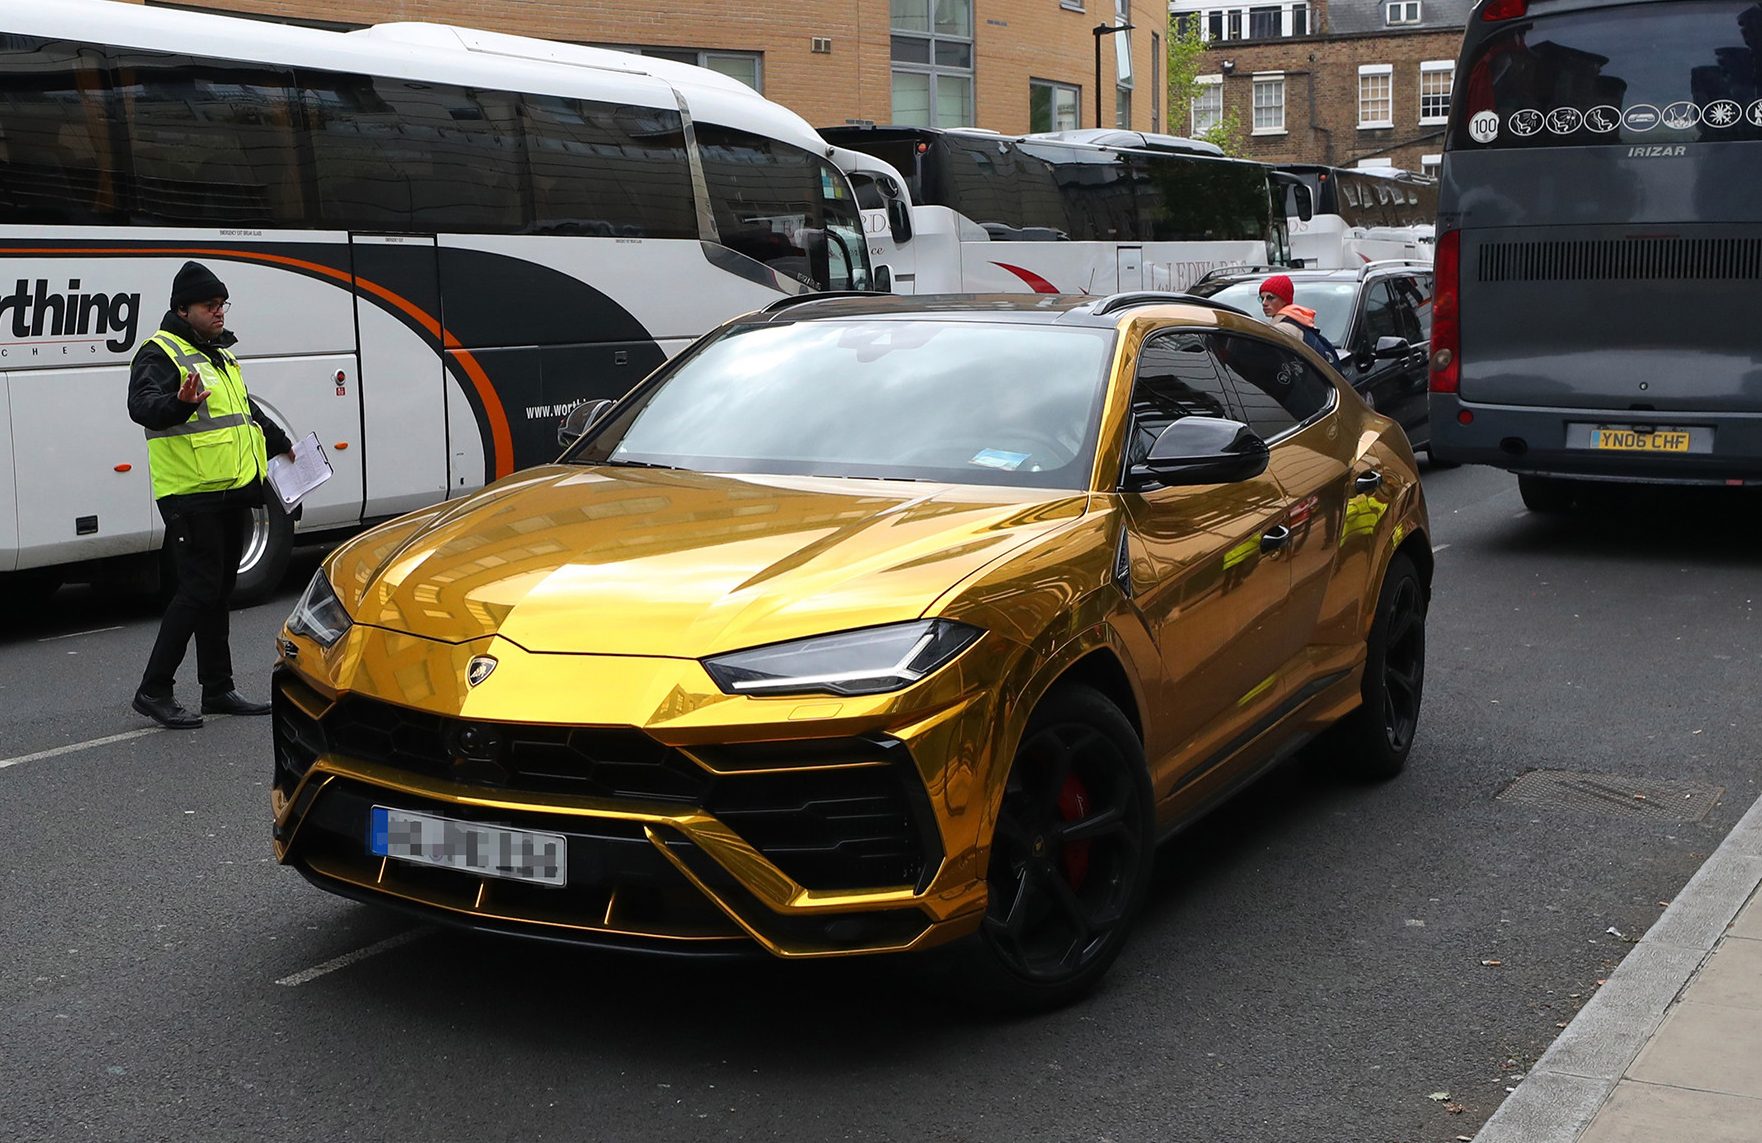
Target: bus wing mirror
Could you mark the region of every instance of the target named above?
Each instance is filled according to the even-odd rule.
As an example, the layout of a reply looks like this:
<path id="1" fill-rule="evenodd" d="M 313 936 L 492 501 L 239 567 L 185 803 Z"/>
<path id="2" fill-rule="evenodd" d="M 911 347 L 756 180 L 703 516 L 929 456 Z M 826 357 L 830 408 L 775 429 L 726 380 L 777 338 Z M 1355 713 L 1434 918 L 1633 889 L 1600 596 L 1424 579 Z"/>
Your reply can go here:
<path id="1" fill-rule="evenodd" d="M 1291 187 L 1293 203 L 1296 216 L 1301 220 L 1306 222 L 1312 220 L 1314 216 L 1314 206 L 1311 188 L 1306 184 L 1299 183 Z"/>
<path id="2" fill-rule="evenodd" d="M 874 267 L 873 274 L 873 291 L 879 293 L 892 293 L 892 276 L 889 266 L 882 264 Z"/>
<path id="3" fill-rule="evenodd" d="M 909 204 L 898 198 L 888 198 L 887 203 L 887 212 L 890 225 L 891 236 L 896 244 L 903 244 L 911 240 L 913 232 Z"/>
<path id="4" fill-rule="evenodd" d="M 584 435 L 588 429 L 610 409 L 614 402 L 608 399 L 599 399 L 585 402 L 577 406 L 564 416 L 559 423 L 557 438 L 560 447 L 566 448 L 572 445 Z"/>

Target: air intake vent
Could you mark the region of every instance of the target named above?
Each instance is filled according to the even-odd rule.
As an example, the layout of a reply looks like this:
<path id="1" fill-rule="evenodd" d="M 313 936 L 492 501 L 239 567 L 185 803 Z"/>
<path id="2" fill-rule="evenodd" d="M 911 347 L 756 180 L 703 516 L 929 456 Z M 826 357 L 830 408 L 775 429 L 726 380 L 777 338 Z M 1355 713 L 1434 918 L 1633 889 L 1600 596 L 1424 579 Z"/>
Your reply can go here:
<path id="1" fill-rule="evenodd" d="M 1762 238 L 1732 239 L 1698 238 L 1636 238 L 1620 240 L 1559 241 L 1488 243 L 1478 248 L 1477 279 L 1482 282 L 1516 281 L 1653 280 L 1762 280 Z"/>

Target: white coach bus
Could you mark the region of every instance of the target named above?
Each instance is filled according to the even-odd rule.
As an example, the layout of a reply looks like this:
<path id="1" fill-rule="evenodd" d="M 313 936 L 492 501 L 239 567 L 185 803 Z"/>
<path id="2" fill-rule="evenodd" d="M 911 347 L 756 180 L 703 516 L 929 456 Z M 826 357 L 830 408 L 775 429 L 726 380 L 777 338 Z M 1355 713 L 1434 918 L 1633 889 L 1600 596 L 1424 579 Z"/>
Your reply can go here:
<path id="1" fill-rule="evenodd" d="M 1398 259 L 1432 262 L 1439 187 L 1435 178 L 1392 168 L 1340 168 L 1310 164 L 1289 164 L 1278 169 L 1289 180 L 1286 199 L 1292 253 L 1306 269 L 1357 268 L 1370 262 Z"/>
<path id="2" fill-rule="evenodd" d="M 1090 132 L 1013 136 L 977 129 L 937 129 L 899 126 L 822 127 L 821 136 L 843 148 L 873 156 L 901 172 L 905 186 L 895 202 L 887 202 L 885 177 L 858 188 L 866 207 L 906 205 L 910 224 L 874 235 L 882 217 L 871 209 L 872 256 L 890 265 L 892 289 L 897 293 L 1018 292 L 1105 294 L 1138 289 L 1181 290 L 1220 265 L 1289 263 L 1283 203 L 1286 177 L 1263 164 L 1208 153 L 1202 144 L 1125 132 Z M 888 240 L 909 232 L 909 247 Z"/>
<path id="3" fill-rule="evenodd" d="M 729 78 L 669 61 L 452 27 L 395 23 L 343 34 L 95 0 L 6 0 L 0 10 L 0 571 L 15 590 L 127 566 L 161 546 L 143 433 L 126 415 L 126 380 L 132 354 L 158 326 L 176 269 L 194 258 L 227 283 L 247 384 L 266 412 L 296 436 L 316 430 L 336 473 L 302 505 L 301 533 L 341 531 L 451 497 L 556 454 L 558 416 L 583 400 L 621 395 L 667 357 L 722 320 L 803 290 L 876 288 L 853 190 L 828 145 L 802 119 Z M 241 572 L 240 597 L 258 597 L 279 580 L 296 527 L 277 511 L 261 513 Z"/>

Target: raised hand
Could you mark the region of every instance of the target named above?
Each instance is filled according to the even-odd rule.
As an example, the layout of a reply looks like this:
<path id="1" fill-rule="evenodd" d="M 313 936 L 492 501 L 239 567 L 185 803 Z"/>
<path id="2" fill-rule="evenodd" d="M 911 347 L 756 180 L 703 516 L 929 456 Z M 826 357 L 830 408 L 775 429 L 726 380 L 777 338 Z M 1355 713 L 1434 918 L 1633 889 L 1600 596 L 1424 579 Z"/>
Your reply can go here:
<path id="1" fill-rule="evenodd" d="M 211 391 L 202 387 L 198 372 L 192 368 L 187 373 L 178 391 L 178 400 L 188 404 L 199 404 L 210 396 Z"/>

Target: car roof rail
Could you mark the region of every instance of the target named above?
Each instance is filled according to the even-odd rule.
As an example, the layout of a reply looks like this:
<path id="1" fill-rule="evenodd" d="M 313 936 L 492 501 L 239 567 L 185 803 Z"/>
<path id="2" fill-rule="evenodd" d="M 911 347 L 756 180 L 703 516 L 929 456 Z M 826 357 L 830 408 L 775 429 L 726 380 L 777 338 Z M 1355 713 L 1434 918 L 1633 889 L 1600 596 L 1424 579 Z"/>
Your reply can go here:
<path id="1" fill-rule="evenodd" d="M 893 295 L 876 291 L 842 290 L 829 290 L 825 291 L 810 291 L 785 297 L 766 306 L 761 312 L 774 313 L 797 305 L 819 300 L 839 298 L 872 298 L 889 297 Z"/>
<path id="2" fill-rule="evenodd" d="M 1362 280 L 1370 271 L 1378 269 L 1411 268 L 1421 268 L 1429 270 L 1434 267 L 1435 263 L 1419 259 L 1382 259 L 1368 262 L 1359 268 L 1358 279 Z"/>
<path id="3" fill-rule="evenodd" d="M 1214 299 L 1176 291 L 1129 291 L 1116 293 L 1102 298 L 1091 308 L 1091 314 L 1098 316 L 1137 306 L 1159 304 L 1181 304 L 1192 305 L 1249 316 L 1240 308 Z"/>
<path id="4" fill-rule="evenodd" d="M 1288 271 L 1296 267 L 1242 263 L 1217 266 L 1200 277 L 1194 284 L 1207 281 L 1217 277 L 1243 273 L 1275 273 Z"/>

